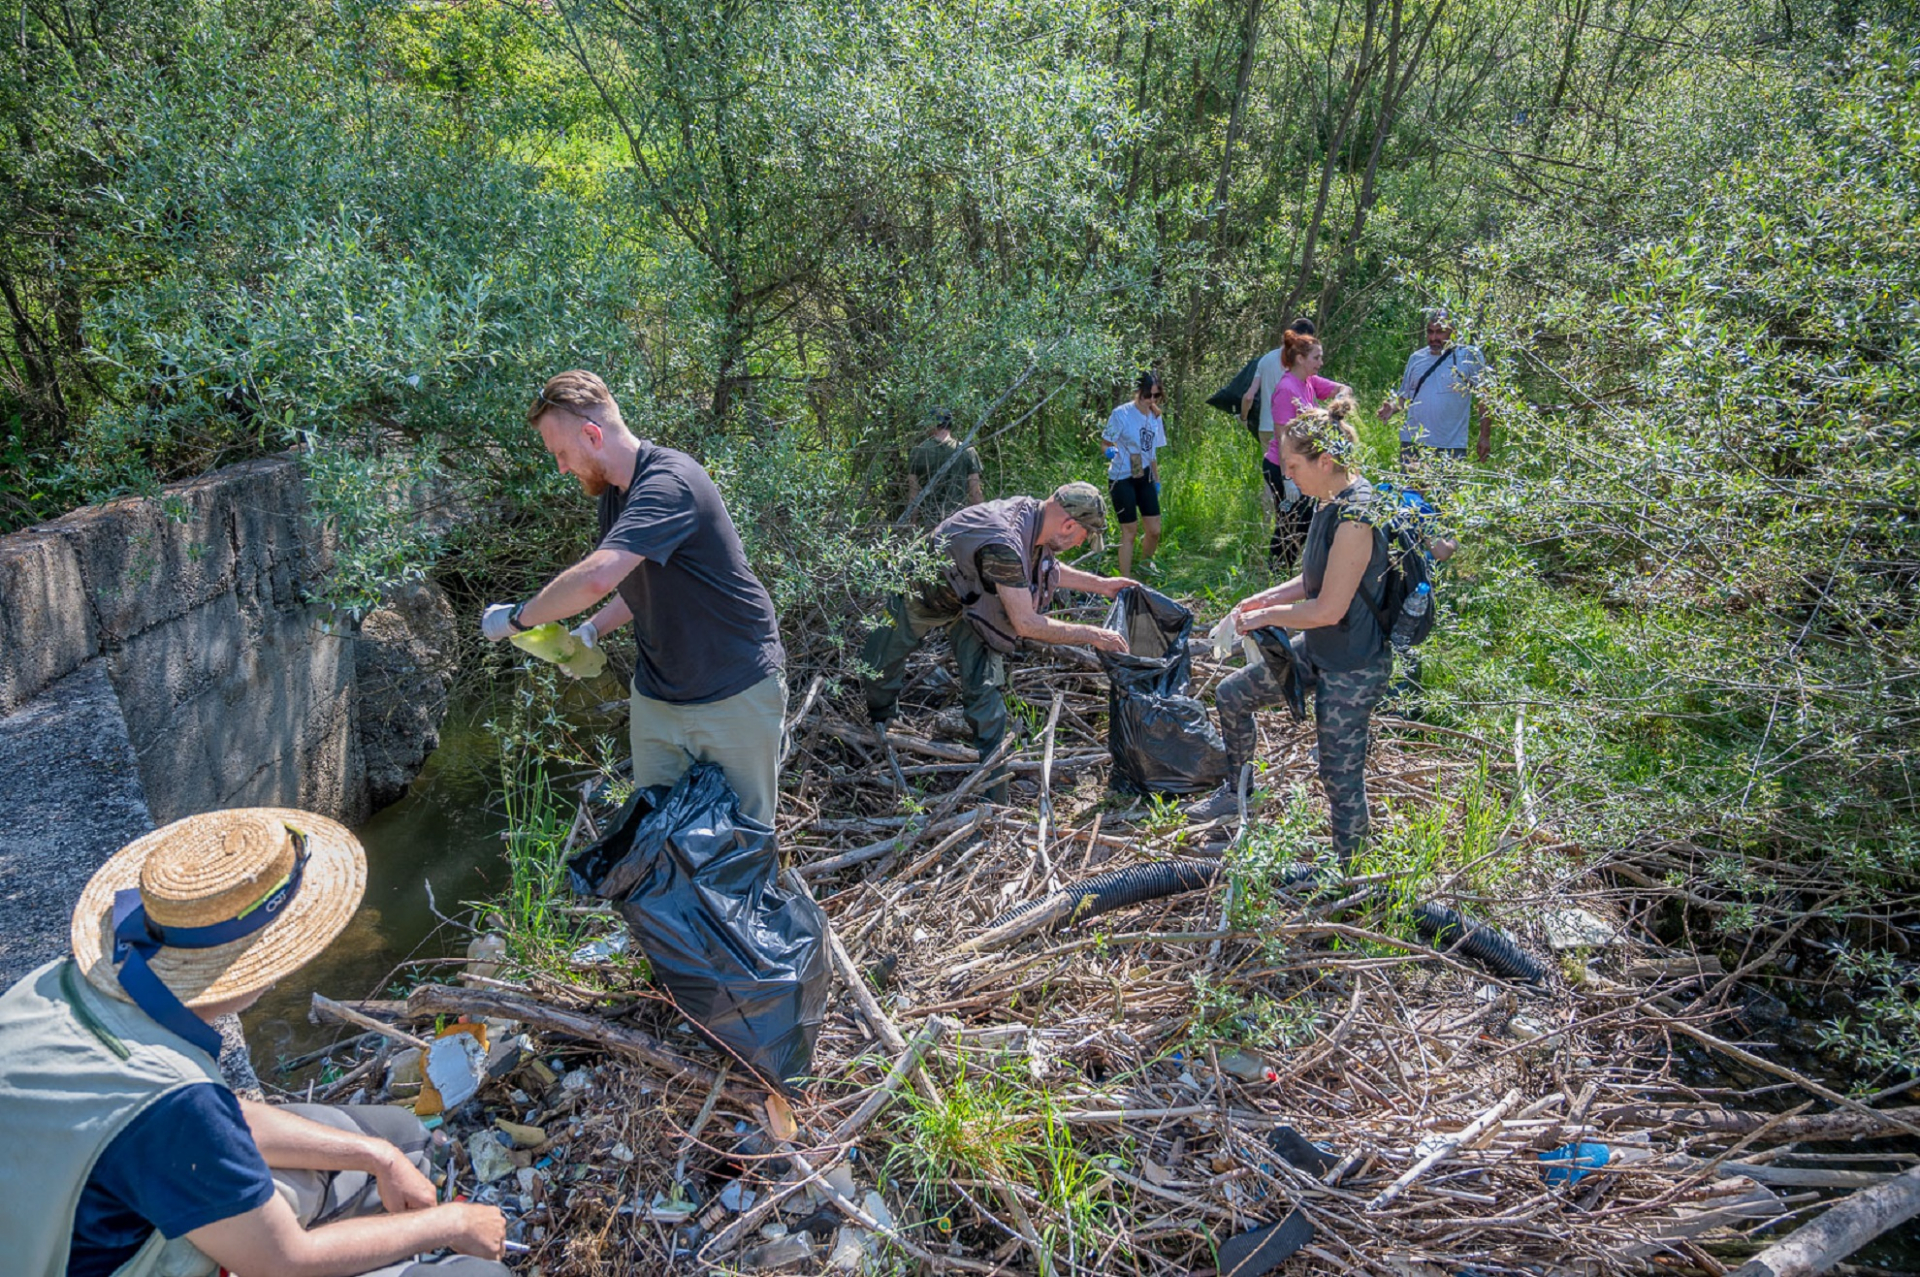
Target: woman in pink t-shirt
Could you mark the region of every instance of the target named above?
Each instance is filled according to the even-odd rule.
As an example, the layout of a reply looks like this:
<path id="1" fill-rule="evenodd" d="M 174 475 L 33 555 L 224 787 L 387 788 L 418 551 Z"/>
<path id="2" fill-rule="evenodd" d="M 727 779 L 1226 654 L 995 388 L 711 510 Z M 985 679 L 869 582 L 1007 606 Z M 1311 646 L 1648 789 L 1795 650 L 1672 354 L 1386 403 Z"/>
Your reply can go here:
<path id="1" fill-rule="evenodd" d="M 1281 361 L 1285 372 L 1271 394 L 1269 417 L 1273 432 L 1262 467 L 1275 496 L 1276 526 L 1270 545 L 1270 557 L 1279 568 L 1289 566 L 1298 558 L 1312 514 L 1312 504 L 1284 474 L 1279 453 L 1280 441 L 1288 424 L 1303 410 L 1327 403 L 1350 388 L 1317 375 L 1324 359 L 1321 343 L 1313 335 L 1290 330 L 1283 334 Z"/>

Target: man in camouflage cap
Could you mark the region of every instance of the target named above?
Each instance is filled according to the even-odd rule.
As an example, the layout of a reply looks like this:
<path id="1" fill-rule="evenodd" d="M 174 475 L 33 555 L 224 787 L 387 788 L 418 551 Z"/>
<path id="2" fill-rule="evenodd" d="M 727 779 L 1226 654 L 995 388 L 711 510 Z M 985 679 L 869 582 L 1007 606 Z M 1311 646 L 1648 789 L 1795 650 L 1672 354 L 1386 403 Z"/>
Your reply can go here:
<path id="1" fill-rule="evenodd" d="M 870 720 L 883 735 L 904 687 L 906 659 L 933 629 L 945 627 L 959 669 L 964 715 L 983 759 L 999 746 L 1006 729 L 1006 655 L 1016 651 L 1021 640 L 1126 652 L 1124 637 L 1102 627 L 1051 620 L 1045 614 L 1059 588 L 1113 597 L 1136 581 L 1123 577 L 1102 577 L 1058 563 L 1055 556 L 1105 532 L 1106 512 L 1103 495 L 1090 483 L 1073 481 L 1046 498 L 1012 497 L 967 507 L 942 521 L 930 535 L 942 558 L 940 579 L 889 599 L 887 619 L 868 637 L 861 658 L 872 674 L 864 683 Z M 1006 772 L 996 772 L 988 796 L 999 802 L 1006 798 Z"/>

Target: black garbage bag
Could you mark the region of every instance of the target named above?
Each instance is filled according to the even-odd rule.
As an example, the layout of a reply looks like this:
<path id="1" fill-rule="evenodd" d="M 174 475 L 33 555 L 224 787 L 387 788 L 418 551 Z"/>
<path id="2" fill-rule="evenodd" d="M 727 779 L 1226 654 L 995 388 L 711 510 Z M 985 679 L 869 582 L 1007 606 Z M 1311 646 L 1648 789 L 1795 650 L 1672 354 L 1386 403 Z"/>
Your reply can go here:
<path id="1" fill-rule="evenodd" d="M 1236 376 L 1206 400 L 1207 405 L 1238 418 L 1243 400 L 1254 383 L 1259 356 L 1248 361 Z M 1249 415 L 1248 428 L 1255 438 L 1259 439 L 1258 421 L 1260 414 L 1256 412 Z"/>
<path id="2" fill-rule="evenodd" d="M 1191 695 L 1191 659 L 1189 649 L 1193 620 L 1191 613 L 1176 601 L 1144 587 L 1123 588 L 1103 624 L 1128 638 L 1129 654 L 1098 653 L 1110 682 L 1109 711 L 1110 785 L 1121 792 L 1135 794 L 1192 794 L 1212 790 L 1226 778 L 1228 767 L 1223 739 L 1205 706 Z"/>
<path id="3" fill-rule="evenodd" d="M 785 1090 L 787 1081 L 806 1076 L 830 986 L 824 917 L 812 899 L 779 886 L 776 836 L 770 828 L 741 814 L 737 798 L 718 766 L 706 763 L 694 766 L 673 786 L 639 789 L 616 816 L 606 835 L 568 863 L 574 892 L 614 900 L 657 978 L 692 1022 L 768 1082 Z"/>
<path id="4" fill-rule="evenodd" d="M 1301 635 L 1290 635 L 1284 629 L 1268 626 L 1250 632 L 1263 658 L 1278 680 L 1290 715 L 1297 722 L 1304 721 L 1306 714 L 1305 697 L 1316 681 L 1315 667 L 1305 651 Z"/>

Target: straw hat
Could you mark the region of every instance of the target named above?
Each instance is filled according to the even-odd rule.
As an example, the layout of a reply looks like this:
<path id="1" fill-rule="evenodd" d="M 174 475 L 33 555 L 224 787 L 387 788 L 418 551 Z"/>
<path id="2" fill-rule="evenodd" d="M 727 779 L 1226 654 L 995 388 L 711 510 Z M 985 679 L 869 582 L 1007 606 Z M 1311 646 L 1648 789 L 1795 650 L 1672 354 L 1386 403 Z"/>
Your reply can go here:
<path id="1" fill-rule="evenodd" d="M 355 836 L 339 823 L 309 812 L 277 808 L 248 808 L 192 815 L 146 835 L 118 851 L 93 875 L 74 910 L 70 945 L 81 969 L 96 988 L 123 1001 L 133 1001 L 120 985 L 113 962 L 113 909 L 116 892 L 137 886 L 148 918 L 164 927 L 204 927 L 237 917 L 271 893 L 293 870 L 302 837 L 308 857 L 300 886 L 279 917 L 251 935 L 214 948 L 191 950 L 163 947 L 148 965 L 181 1003 L 192 1008 L 263 990 L 317 956 L 350 921 L 366 888 L 365 852 Z"/>

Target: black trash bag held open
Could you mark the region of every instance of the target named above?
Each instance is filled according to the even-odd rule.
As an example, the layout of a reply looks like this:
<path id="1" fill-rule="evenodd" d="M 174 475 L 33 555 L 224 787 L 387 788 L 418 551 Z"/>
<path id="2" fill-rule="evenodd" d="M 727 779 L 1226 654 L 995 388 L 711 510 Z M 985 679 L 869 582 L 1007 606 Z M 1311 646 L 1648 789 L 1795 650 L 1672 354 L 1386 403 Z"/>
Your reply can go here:
<path id="1" fill-rule="evenodd" d="M 1304 647 L 1303 635 L 1291 634 L 1282 628 L 1269 626 L 1253 630 L 1251 634 L 1267 665 L 1273 671 L 1282 691 L 1287 709 L 1295 722 L 1306 721 L 1306 695 L 1317 684 L 1317 672 Z"/>
<path id="2" fill-rule="evenodd" d="M 807 1076 L 829 989 L 824 918 L 812 899 L 779 886 L 776 836 L 770 828 L 741 814 L 736 797 L 719 767 L 705 762 L 692 768 L 675 785 L 641 788 L 616 816 L 606 835 L 568 863 L 573 890 L 615 901 L 658 980 L 692 1022 L 772 1085 Z"/>
<path id="3" fill-rule="evenodd" d="M 1190 612 L 1174 600 L 1141 586 L 1123 588 L 1103 623 L 1128 638 L 1129 654 L 1097 653 L 1110 681 L 1109 713 L 1110 783 L 1114 789 L 1131 794 L 1192 794 L 1211 790 L 1225 780 L 1228 768 L 1224 742 L 1206 707 L 1191 694 L 1189 641 L 1194 621 Z"/>

